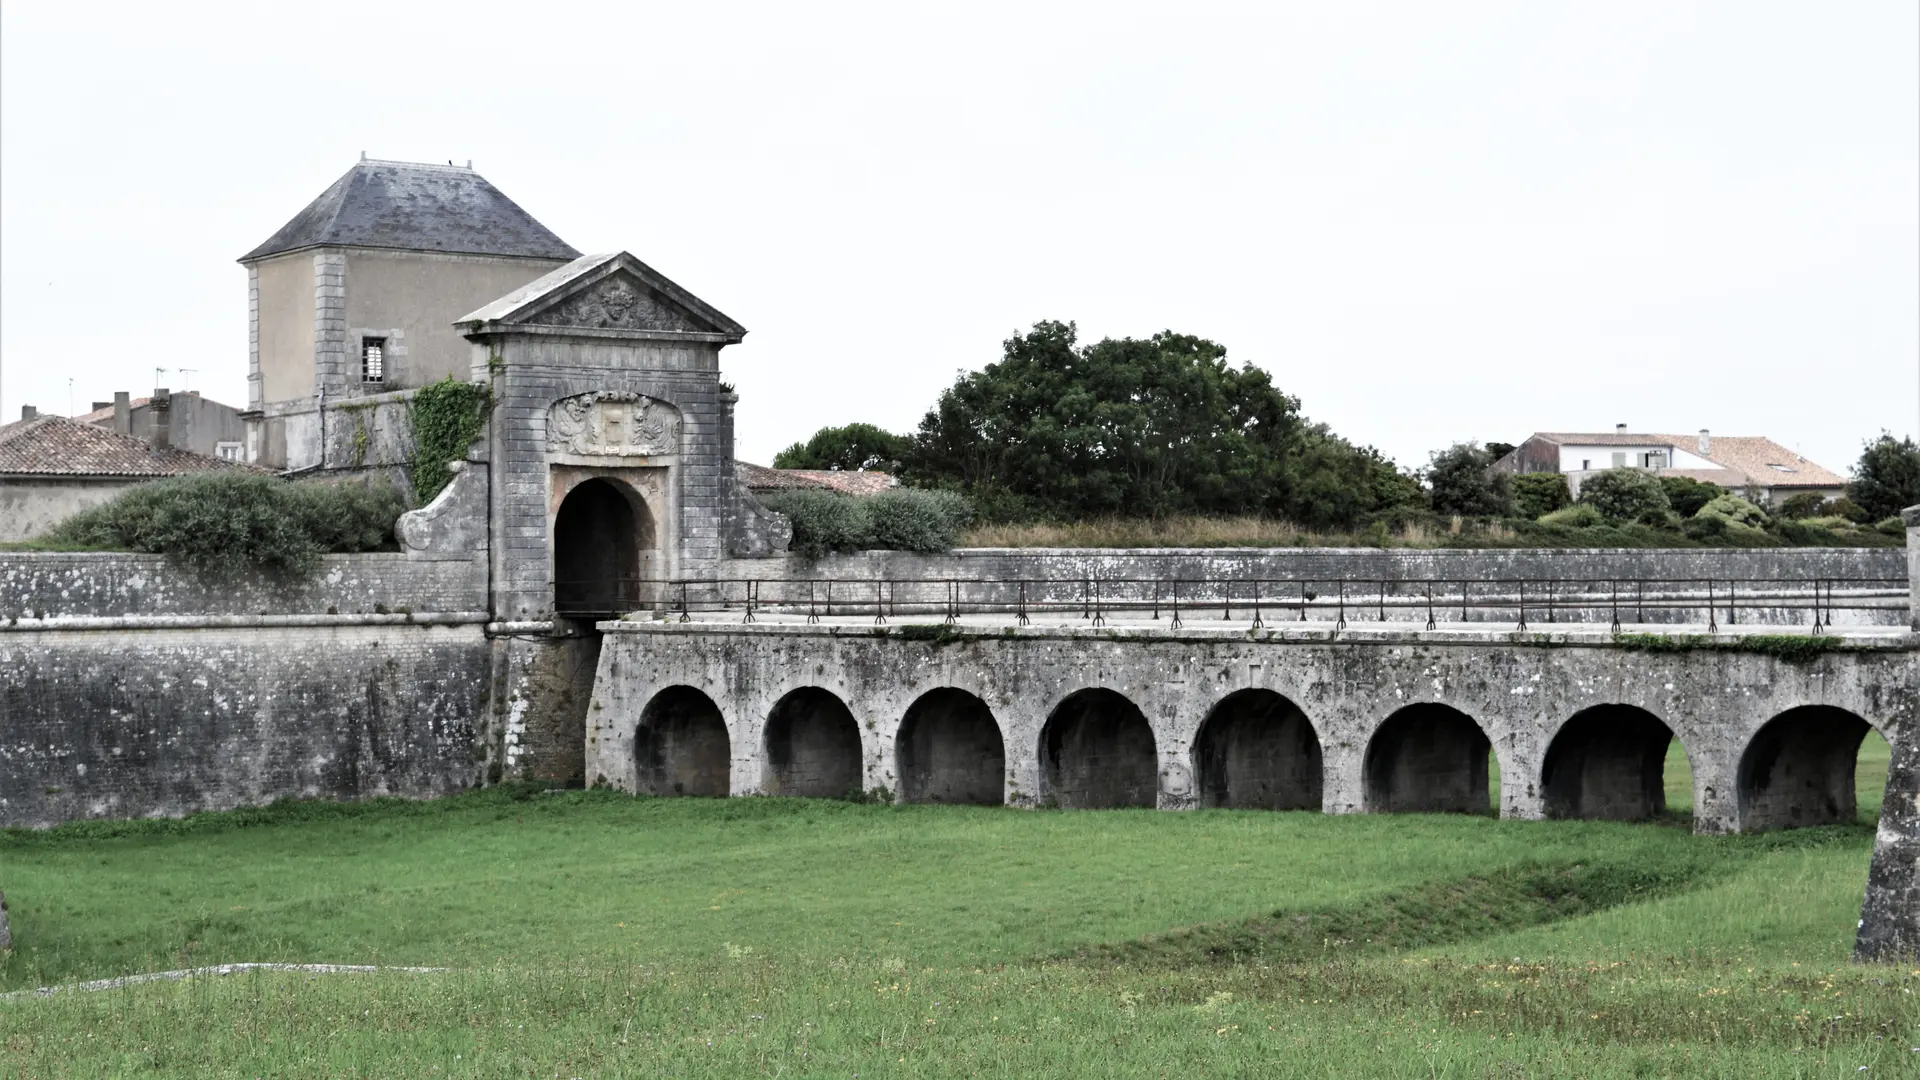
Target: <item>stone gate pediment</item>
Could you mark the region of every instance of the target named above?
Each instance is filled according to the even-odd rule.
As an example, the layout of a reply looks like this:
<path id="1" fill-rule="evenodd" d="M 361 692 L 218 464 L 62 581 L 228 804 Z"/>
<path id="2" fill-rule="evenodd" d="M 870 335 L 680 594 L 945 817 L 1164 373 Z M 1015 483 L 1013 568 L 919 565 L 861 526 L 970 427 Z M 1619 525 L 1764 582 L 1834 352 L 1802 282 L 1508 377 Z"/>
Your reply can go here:
<path id="1" fill-rule="evenodd" d="M 571 396 L 552 403 L 547 424 L 548 450 L 562 454 L 602 457 L 658 456 L 678 453 L 682 421 L 678 408 L 666 402 L 637 393 L 616 391 L 599 391 Z"/>
<path id="2" fill-rule="evenodd" d="M 631 335 L 655 338 L 667 336 L 724 343 L 738 342 L 745 334 L 745 328 L 627 253 L 585 256 L 534 281 L 455 322 L 465 334 L 511 331 L 553 332 L 582 331 L 599 337 Z"/>
<path id="3" fill-rule="evenodd" d="M 528 324 L 596 329 L 621 329 L 688 333 L 713 332 L 716 328 L 631 274 L 616 273 L 546 308 L 533 311 L 523 320 Z"/>

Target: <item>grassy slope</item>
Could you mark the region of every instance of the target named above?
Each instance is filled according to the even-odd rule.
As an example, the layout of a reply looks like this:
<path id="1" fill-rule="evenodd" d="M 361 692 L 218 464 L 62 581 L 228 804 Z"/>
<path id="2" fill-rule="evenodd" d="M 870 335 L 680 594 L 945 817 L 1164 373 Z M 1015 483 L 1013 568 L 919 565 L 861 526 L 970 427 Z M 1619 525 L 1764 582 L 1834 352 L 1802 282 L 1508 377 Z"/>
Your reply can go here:
<path id="1" fill-rule="evenodd" d="M 1850 969 L 1846 964 L 1871 838 L 1865 826 L 1756 838 L 1695 838 L 1673 827 L 1414 816 L 1330 818 L 1312 814 L 1031 813 L 767 800 L 641 801 L 590 792 L 516 799 L 494 791 L 431 804 L 317 807 L 0 839 L 0 866 L 22 948 L 0 964 L 4 988 L 234 959 L 452 965 L 447 976 L 241 976 L 0 1005 L 0 1040 L 21 1075 L 993 1075 L 1843 1075 L 1920 1074 L 1920 972 Z M 1481 910 L 1482 886 L 1539 866 L 1655 873 L 1669 883 L 1638 901 L 1561 919 L 1536 902 L 1531 924 L 1508 929 L 1519 907 Z M 1318 942 L 1300 933 L 1244 963 L 1219 963 L 1161 932 L 1196 924 L 1292 925 L 1310 913 L 1368 927 L 1378 943 Z M 1160 935 L 1151 964 L 1093 947 Z"/>

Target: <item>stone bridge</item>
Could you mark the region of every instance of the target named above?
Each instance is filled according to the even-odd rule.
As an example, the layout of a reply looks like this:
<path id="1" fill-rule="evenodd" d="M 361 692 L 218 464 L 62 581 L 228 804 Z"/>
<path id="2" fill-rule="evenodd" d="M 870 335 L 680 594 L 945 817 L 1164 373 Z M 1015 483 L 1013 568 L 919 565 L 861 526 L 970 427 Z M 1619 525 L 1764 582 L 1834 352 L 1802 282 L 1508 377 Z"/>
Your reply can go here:
<path id="1" fill-rule="evenodd" d="M 825 619 L 762 613 L 754 623 L 719 617 L 606 622 L 586 734 L 586 781 L 657 795 L 888 793 L 899 800 L 1028 806 L 1313 809 L 1330 813 L 1498 810 L 1501 816 L 1636 819 L 1664 810 L 1663 771 L 1671 740 L 1678 740 L 1692 768 L 1695 829 L 1705 832 L 1752 831 L 1854 820 L 1856 752 L 1871 726 L 1891 738 L 1914 726 L 1920 655 L 1903 630 L 1832 633 L 1797 648 L 1775 635 L 1618 636 L 1602 625 L 1530 632 L 1467 625 L 1431 631 L 1391 623 L 1335 629 L 1324 622 L 1262 627 L 1132 621 L 1020 626 L 1007 616 L 962 616 L 954 623 L 875 625 L 872 618 Z M 1499 769 L 1498 797 L 1489 797 L 1489 756 Z"/>

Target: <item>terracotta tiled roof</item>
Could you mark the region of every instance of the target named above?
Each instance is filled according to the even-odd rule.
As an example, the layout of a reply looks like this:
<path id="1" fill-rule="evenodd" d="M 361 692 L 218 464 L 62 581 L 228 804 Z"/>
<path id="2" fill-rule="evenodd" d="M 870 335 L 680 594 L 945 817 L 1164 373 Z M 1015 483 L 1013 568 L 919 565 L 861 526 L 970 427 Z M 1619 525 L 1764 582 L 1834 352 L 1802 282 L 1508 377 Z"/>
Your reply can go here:
<path id="1" fill-rule="evenodd" d="M 1763 487 L 1841 487 L 1848 479 L 1802 457 L 1767 438 L 1711 435 L 1708 454 L 1698 452 L 1699 436 L 1656 433 L 1598 433 L 1539 432 L 1532 437 L 1560 445 L 1625 446 L 1672 446 L 1714 462 L 1721 469 L 1710 471 L 1724 475 L 1710 475 L 1708 470 L 1662 469 L 1662 475 L 1690 475 L 1727 486 L 1751 484 Z M 1723 474 L 1727 471 L 1738 475 L 1731 478 Z"/>
<path id="2" fill-rule="evenodd" d="M 72 418 L 82 423 L 96 424 L 111 420 L 114 414 L 114 408 L 110 405 L 103 408 Z M 151 397 L 130 398 L 129 408 L 133 409 L 148 405 L 151 401 Z"/>
<path id="3" fill-rule="evenodd" d="M 891 474 L 873 471 L 805 470 L 774 469 L 736 460 L 736 475 L 742 484 L 753 491 L 812 490 L 831 490 L 850 495 L 873 495 L 895 488 L 899 483 Z"/>
<path id="4" fill-rule="evenodd" d="M 145 440 L 66 417 L 46 416 L 0 426 L 0 476 L 163 477 L 210 470 L 231 469 L 250 470 L 254 467 L 177 449 L 155 452 Z"/>

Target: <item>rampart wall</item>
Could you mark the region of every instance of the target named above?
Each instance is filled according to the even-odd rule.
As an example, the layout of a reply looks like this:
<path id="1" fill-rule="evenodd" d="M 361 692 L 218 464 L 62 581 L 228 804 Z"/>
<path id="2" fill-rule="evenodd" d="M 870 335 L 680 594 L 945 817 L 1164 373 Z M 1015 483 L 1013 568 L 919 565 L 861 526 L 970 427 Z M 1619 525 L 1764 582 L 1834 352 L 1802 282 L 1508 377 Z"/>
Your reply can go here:
<path id="1" fill-rule="evenodd" d="M 487 637 L 485 563 L 411 560 L 400 554 L 329 556 L 311 579 L 293 582 L 255 574 L 207 580 L 155 556 L 120 554 L 0 553 L 0 826 L 40 826 L 89 817 L 170 816 L 298 797 L 349 799 L 378 795 L 433 796 L 468 787 L 481 777 L 492 661 Z"/>

